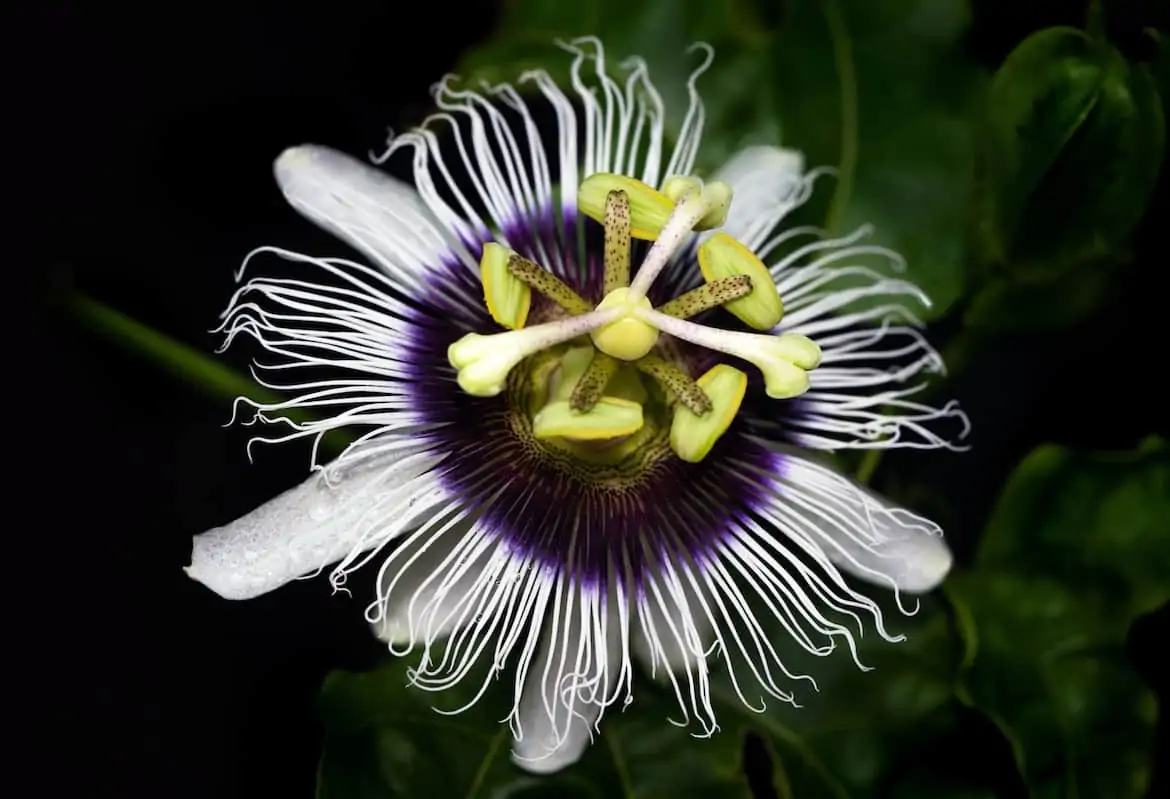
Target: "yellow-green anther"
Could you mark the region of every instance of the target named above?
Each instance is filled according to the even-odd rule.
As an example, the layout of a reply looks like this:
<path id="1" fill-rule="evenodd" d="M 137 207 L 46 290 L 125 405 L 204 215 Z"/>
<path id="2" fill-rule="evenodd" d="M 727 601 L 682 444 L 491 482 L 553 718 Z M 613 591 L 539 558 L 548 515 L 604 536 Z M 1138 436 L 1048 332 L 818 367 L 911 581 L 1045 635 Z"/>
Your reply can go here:
<path id="1" fill-rule="evenodd" d="M 599 350 L 623 361 L 634 361 L 646 355 L 658 341 L 659 331 L 633 316 L 633 311 L 638 308 L 651 309 L 650 302 L 643 296 L 632 302 L 627 300 L 630 289 L 623 287 L 611 291 L 597 307 L 598 311 L 616 309 L 621 311 L 619 318 L 613 322 L 593 330 L 591 334 L 594 344 Z"/>
<path id="2" fill-rule="evenodd" d="M 628 195 L 623 190 L 613 190 L 607 194 L 604 223 L 605 232 L 604 241 L 604 294 L 608 294 L 614 289 L 628 286 L 630 277 L 631 239 L 630 203 Z"/>
<path id="3" fill-rule="evenodd" d="M 774 399 L 790 399 L 800 396 L 806 392 L 810 385 L 808 373 L 804 370 L 783 359 L 776 359 L 765 362 L 757 362 L 765 379 L 765 391 L 768 396 Z"/>
<path id="4" fill-rule="evenodd" d="M 596 352 L 574 388 L 569 401 L 570 407 L 577 412 L 586 412 L 592 409 L 602 397 L 609 382 L 619 368 L 621 362 L 603 352 Z"/>
<path id="5" fill-rule="evenodd" d="M 515 330 L 525 326 L 531 302 L 531 291 L 528 285 L 516 277 L 509 269 L 509 259 L 517 256 L 509 249 L 492 241 L 484 245 L 480 266 L 485 303 L 493 320 L 504 327 Z"/>
<path id="6" fill-rule="evenodd" d="M 592 309 L 591 305 L 566 284 L 550 272 L 528 259 L 513 253 L 508 259 L 506 267 L 513 278 L 534 289 L 572 315 L 580 315 L 588 312 Z"/>
<path id="7" fill-rule="evenodd" d="M 822 354 L 820 347 L 813 341 L 805 335 L 793 333 L 786 333 L 776 336 L 763 337 L 767 340 L 767 349 L 778 357 L 782 358 L 805 370 L 811 370 L 816 368 L 820 365 Z"/>
<path id="8" fill-rule="evenodd" d="M 725 223 L 732 199 L 732 190 L 729 185 L 721 181 L 712 181 L 703 186 L 702 197 L 707 210 L 705 214 L 700 218 L 694 229 L 698 231 L 710 230 L 720 227 Z"/>
<path id="9" fill-rule="evenodd" d="M 701 196 L 705 211 L 693 228 L 697 231 L 704 231 L 720 227 L 725 223 L 732 199 L 732 191 L 729 185 L 721 181 L 713 181 L 704 185 L 699 179 L 688 176 L 671 176 L 664 181 L 662 192 L 676 204 L 691 191 Z"/>
<path id="10" fill-rule="evenodd" d="M 578 207 L 583 214 L 604 225 L 609 193 L 615 191 L 624 192 L 627 196 L 630 208 L 630 236 L 642 240 L 655 240 L 674 209 L 674 203 L 664 194 L 634 178 L 608 173 L 596 173 L 583 181 L 578 191 Z"/>
<path id="11" fill-rule="evenodd" d="M 809 388 L 807 371 L 820 365 L 820 348 L 808 337 L 797 334 L 775 335 L 716 329 L 666 315 L 654 309 L 637 308 L 633 313 L 637 318 L 665 333 L 702 347 L 731 355 L 753 363 L 764 376 L 766 393 L 773 398 L 779 399 L 797 397 Z"/>
<path id="12" fill-rule="evenodd" d="M 768 270 L 756 255 L 741 243 L 725 233 L 716 233 L 704 242 L 698 249 L 698 260 L 702 274 L 709 284 L 737 275 L 745 275 L 751 278 L 752 290 L 745 296 L 727 302 L 724 307 L 748 325 L 758 330 L 769 330 L 781 320 L 783 313 L 783 304 Z"/>
<path id="13" fill-rule="evenodd" d="M 604 440 L 636 433 L 643 425 L 643 412 L 640 404 L 609 396 L 602 396 L 590 411 L 584 413 L 573 410 L 568 402 L 555 402 L 545 405 L 533 418 L 533 433 L 539 439 L 562 437 L 578 440 Z"/>
<path id="14" fill-rule="evenodd" d="M 684 372 L 672 363 L 656 355 L 649 355 L 636 362 L 637 368 L 657 381 L 664 390 L 672 394 L 695 415 L 702 416 L 711 410 L 712 404 L 702 388 Z"/>
<path id="15" fill-rule="evenodd" d="M 704 284 L 660 306 L 657 310 L 665 314 L 681 319 L 687 319 L 706 311 L 745 296 L 752 291 L 752 279 L 747 275 L 736 275 Z"/>
<path id="16" fill-rule="evenodd" d="M 765 390 L 768 396 L 777 399 L 786 399 L 798 396 L 808 390 L 809 382 L 807 371 L 819 366 L 821 355 L 820 347 L 801 334 L 784 334 L 779 336 L 758 336 L 761 340 L 758 354 L 749 359 L 761 369 L 765 379 Z"/>
<path id="17" fill-rule="evenodd" d="M 712 407 L 710 412 L 703 415 L 696 415 L 689 407 L 681 406 L 675 409 L 670 435 L 670 447 L 682 460 L 693 463 L 700 462 L 711 450 L 720 437 L 727 431 L 739 409 L 747 387 L 747 377 L 744 372 L 724 364 L 719 364 L 700 377 L 697 383 L 710 399 Z"/>
<path id="18" fill-rule="evenodd" d="M 559 367 L 552 382 L 552 388 L 549 395 L 549 402 L 568 401 L 572 395 L 577 384 L 588 368 L 593 358 L 597 352 L 593 346 L 587 345 L 569 348 L 560 359 Z"/>
<path id="19" fill-rule="evenodd" d="M 662 191 L 672 202 L 676 203 L 685 195 L 693 191 L 698 193 L 702 191 L 703 185 L 701 181 L 695 177 L 678 175 L 671 175 L 663 182 Z"/>

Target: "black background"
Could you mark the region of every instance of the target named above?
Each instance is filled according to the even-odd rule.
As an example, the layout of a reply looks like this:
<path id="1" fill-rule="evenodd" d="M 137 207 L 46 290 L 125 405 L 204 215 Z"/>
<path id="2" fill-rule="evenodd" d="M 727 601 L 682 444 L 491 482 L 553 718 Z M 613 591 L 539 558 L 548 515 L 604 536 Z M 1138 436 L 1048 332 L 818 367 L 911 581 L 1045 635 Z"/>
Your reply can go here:
<path id="1" fill-rule="evenodd" d="M 4 266 L 19 285 L 32 276 L 37 302 L 30 307 L 15 293 L 10 326 L 5 398 L 16 408 L 6 415 L 16 446 L 9 463 L 20 476 L 8 484 L 10 553 L 9 609 L 28 645 L 8 646 L 9 689 L 29 718 L 17 735 L 37 746 L 38 757 L 26 763 L 40 795 L 311 797 L 319 740 L 312 707 L 321 678 L 329 668 L 370 666 L 380 653 L 361 619 L 362 598 L 331 597 L 325 581 L 298 583 L 250 603 L 227 603 L 183 577 L 191 535 L 230 520 L 304 477 L 308 454 L 296 446 L 258 450 L 251 466 L 244 455 L 247 429 L 223 429 L 228 412 L 71 323 L 55 301 L 72 286 L 205 351 L 217 343 L 209 333 L 232 290 L 232 272 L 246 251 L 263 242 L 320 253 L 337 248 L 284 206 L 271 180 L 270 161 L 287 145 L 314 140 L 360 155 L 382 144 L 387 126 L 405 127 L 426 114 L 428 85 L 452 68 L 461 50 L 490 33 L 497 15 L 493 4 L 423 4 L 404 11 L 398 4 L 335 0 L 317 5 L 216 3 L 116 7 L 58 3 L 16 13 L 6 25 L 7 171 L 17 176 L 5 216 L 21 246 Z M 892 457 L 882 469 L 929 475 L 960 509 L 946 526 L 962 557 L 1011 466 L 1037 443 L 1049 440 L 1090 447 L 1126 447 L 1164 427 L 1165 311 L 1158 233 L 1147 218 L 1122 294 L 1076 330 L 996 344 L 956 386 L 977 427 L 972 454 Z M 970 49 L 992 66 L 1025 34 L 1046 24 L 1080 21 L 1079 11 L 1052 4 L 1026 12 L 992 2 L 977 17 Z M 1167 671 L 1151 628 L 1136 636 L 1137 664 L 1150 674 Z M 1084 364 L 1113 375 L 1111 389 L 1089 395 L 1084 391 Z M 1121 19 L 1121 40 L 1141 38 Z"/>

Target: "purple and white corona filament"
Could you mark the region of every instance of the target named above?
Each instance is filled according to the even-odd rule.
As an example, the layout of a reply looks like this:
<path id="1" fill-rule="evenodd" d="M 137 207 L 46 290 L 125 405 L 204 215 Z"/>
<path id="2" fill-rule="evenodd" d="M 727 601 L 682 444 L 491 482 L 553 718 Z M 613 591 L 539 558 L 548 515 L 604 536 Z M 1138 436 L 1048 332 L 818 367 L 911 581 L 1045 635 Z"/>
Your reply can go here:
<path id="1" fill-rule="evenodd" d="M 806 172 L 799 152 L 770 147 L 749 147 L 704 182 L 691 176 L 704 123 L 696 82 L 714 56 L 707 47 L 689 83 L 690 105 L 667 153 L 663 104 L 639 59 L 609 71 L 599 41 L 570 43 L 572 91 L 564 92 L 542 71 L 524 75 L 529 97 L 506 85 L 464 92 L 445 79 L 434 91 L 439 112 L 417 130 L 392 138 L 379 163 L 399 151 L 412 152 L 414 186 L 319 145 L 292 148 L 276 159 L 276 179 L 294 209 L 361 252 L 371 264 L 263 248 L 249 255 L 223 322 L 226 344 L 247 335 L 267 353 L 258 368 L 289 401 L 254 407 L 259 420 L 285 425 L 270 441 L 320 436 L 338 428 L 364 430 L 363 437 L 302 484 L 237 521 L 196 537 L 189 574 L 228 599 L 248 599 L 330 566 L 333 586 L 370 563 L 378 595 L 367 616 L 393 652 L 418 658 L 413 684 L 435 692 L 470 678 L 488 682 L 505 669 L 514 677 L 514 758 L 531 771 L 553 771 L 579 758 L 609 705 L 630 702 L 635 660 L 669 683 L 679 700 L 681 722 L 706 735 L 717 729 L 709 694 L 711 669 L 724 668 L 744 704 L 757 708 L 764 696 L 791 702 L 800 676 L 785 667 L 785 652 L 797 647 L 818 655 L 853 642 L 867 625 L 889 640 L 878 606 L 844 579 L 846 574 L 904 593 L 928 591 L 944 578 L 952 561 L 936 525 L 865 490 L 802 449 L 954 447 L 968 426 L 957 406 L 931 407 L 915 400 L 926 375 L 943 369 L 907 305 L 927 300 L 914 286 L 863 265 L 875 257 L 903 267 L 896 253 L 863 243 L 867 229 L 837 240 L 780 222 L 810 195 L 818 172 Z M 551 108 L 550 124 L 537 125 L 537 104 Z M 308 412 L 311 421 L 289 422 L 291 410 Z"/>

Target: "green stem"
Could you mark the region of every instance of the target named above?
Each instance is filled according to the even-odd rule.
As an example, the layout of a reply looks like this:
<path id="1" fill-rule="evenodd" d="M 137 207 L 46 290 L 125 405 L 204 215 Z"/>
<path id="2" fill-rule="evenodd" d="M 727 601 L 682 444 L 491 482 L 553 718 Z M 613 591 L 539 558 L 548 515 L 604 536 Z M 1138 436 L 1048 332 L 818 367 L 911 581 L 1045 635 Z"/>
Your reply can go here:
<path id="1" fill-rule="evenodd" d="M 835 65 L 840 83 L 841 140 L 838 168 L 838 183 L 832 199 L 824 227 L 833 234 L 840 224 L 851 195 L 858 154 L 858 99 L 855 68 L 851 43 L 845 19 L 837 0 L 825 0 L 820 4 L 829 29 Z"/>
<path id="2" fill-rule="evenodd" d="M 1089 0 L 1086 12 L 1085 32 L 1094 40 L 1098 42 L 1105 42 L 1107 38 L 1106 23 L 1102 0 Z"/>
<path id="3" fill-rule="evenodd" d="M 851 799 L 850 793 L 841 781 L 836 778 L 832 772 L 816 753 L 797 733 L 780 722 L 774 714 L 766 713 L 755 714 L 750 712 L 736 697 L 728 696 L 726 688 L 712 686 L 712 694 L 717 696 L 729 706 L 737 709 L 745 718 L 748 724 L 766 731 L 777 741 L 781 742 L 798 754 L 805 764 L 823 783 L 825 790 L 820 796 L 830 795 L 838 799 Z"/>
<path id="4" fill-rule="evenodd" d="M 126 347 L 172 376 L 211 396 L 230 399 L 245 396 L 258 402 L 278 402 L 279 398 L 276 394 L 258 385 L 253 381 L 191 347 L 175 340 L 98 301 L 79 293 L 72 293 L 65 302 L 69 310 L 90 329 L 112 342 Z"/>
<path id="5" fill-rule="evenodd" d="M 171 338 L 98 301 L 74 291 L 65 300 L 66 307 L 84 325 L 112 343 L 124 347 L 176 379 L 215 399 L 232 401 L 242 396 L 258 403 L 273 404 L 283 401 L 281 396 L 196 349 Z M 327 432 L 322 441 L 322 449 L 340 453 L 353 439 L 346 431 L 336 430 Z M 311 421 L 313 417 L 305 412 L 291 409 L 283 412 L 286 419 L 300 423 Z"/>
<path id="6" fill-rule="evenodd" d="M 857 481 L 863 484 L 868 484 L 880 463 L 885 451 L 884 449 L 870 449 L 865 452 L 860 463 L 855 477 Z"/>

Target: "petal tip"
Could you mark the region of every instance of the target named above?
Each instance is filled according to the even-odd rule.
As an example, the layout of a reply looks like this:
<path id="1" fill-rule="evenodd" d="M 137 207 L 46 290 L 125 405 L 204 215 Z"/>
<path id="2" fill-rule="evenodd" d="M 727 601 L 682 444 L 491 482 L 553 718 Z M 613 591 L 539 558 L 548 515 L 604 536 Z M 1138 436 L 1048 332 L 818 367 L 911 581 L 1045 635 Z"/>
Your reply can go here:
<path id="1" fill-rule="evenodd" d="M 275 160 L 273 166 L 274 173 L 280 182 L 289 175 L 312 164 L 317 152 L 320 148 L 316 145 L 308 144 L 303 144 L 289 147 L 282 151 Z"/>
<path id="2" fill-rule="evenodd" d="M 776 159 L 777 163 L 786 167 L 787 171 L 796 175 L 801 175 L 805 172 L 806 166 L 805 157 L 803 151 L 791 148 L 777 147 Z"/>
<path id="3" fill-rule="evenodd" d="M 929 544 L 922 547 L 912 558 L 908 558 L 907 568 L 898 582 L 899 588 L 910 593 L 926 593 L 938 587 L 946 578 L 953 566 L 953 555 L 940 536 L 928 539 Z"/>
<path id="4" fill-rule="evenodd" d="M 574 764 L 581 758 L 589 744 L 588 736 L 575 736 L 553 749 L 534 756 L 522 754 L 522 742 L 518 740 L 511 754 L 511 761 L 518 767 L 530 773 L 540 775 L 546 775 L 554 773 Z"/>
<path id="5" fill-rule="evenodd" d="M 759 146 L 745 148 L 744 152 L 757 159 L 761 164 L 779 172 L 792 175 L 802 175 L 805 170 L 805 158 L 803 152 L 799 150 L 775 145 L 757 145 Z"/>
<path id="6" fill-rule="evenodd" d="M 191 559 L 190 565 L 183 568 L 184 573 L 191 579 L 203 585 L 224 599 L 235 600 L 249 599 L 264 593 L 263 589 L 257 590 L 241 575 L 216 564 L 214 554 L 218 529 L 193 537 Z"/>
<path id="7" fill-rule="evenodd" d="M 385 644 L 396 647 L 412 643 L 412 638 L 408 626 L 399 620 L 389 618 L 370 623 L 371 632 L 375 638 Z"/>
<path id="8" fill-rule="evenodd" d="M 318 174 L 332 166 L 336 170 L 338 159 L 347 157 L 327 147 L 314 144 L 302 144 L 289 147 L 282 151 L 273 162 L 273 173 L 278 184 L 283 192 L 288 195 L 290 191 L 302 182 L 306 176 Z"/>
<path id="9" fill-rule="evenodd" d="M 725 180 L 733 179 L 737 182 L 748 175 L 771 174 L 779 174 L 792 177 L 803 175 L 805 171 L 805 156 L 801 150 L 767 144 L 748 145 L 735 153 L 720 171 Z"/>
<path id="10" fill-rule="evenodd" d="M 222 598 L 230 600 L 242 600 L 251 598 L 250 594 L 244 590 L 238 581 L 234 581 L 224 574 L 215 571 L 202 568 L 197 565 L 182 568 L 187 577 L 204 586 Z"/>

